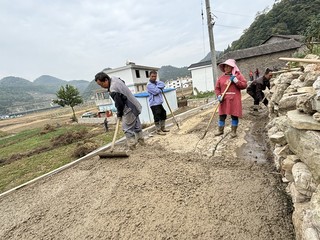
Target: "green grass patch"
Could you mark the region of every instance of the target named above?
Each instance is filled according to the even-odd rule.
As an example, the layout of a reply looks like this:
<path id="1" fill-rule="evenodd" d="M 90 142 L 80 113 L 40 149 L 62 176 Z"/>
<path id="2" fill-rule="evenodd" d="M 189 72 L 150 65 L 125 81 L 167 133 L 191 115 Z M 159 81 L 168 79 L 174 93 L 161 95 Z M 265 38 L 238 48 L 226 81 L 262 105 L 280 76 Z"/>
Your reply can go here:
<path id="1" fill-rule="evenodd" d="M 9 134 L 5 132 L 1 131 L 0 132 L 0 138 L 1 138 L 8 136 Z M 0 139 L 0 140 L 1 140 L 2 139 Z"/>
<path id="2" fill-rule="evenodd" d="M 44 174 L 49 172 L 76 159 L 72 155 L 74 144 L 66 146 L 62 147 L 46 152 L 26 158 L 4 165 L 0 167 L 0 192 L 2 192 L 10 189 L 24 183 Z"/>
<path id="3" fill-rule="evenodd" d="M 15 187 L 53 170 L 77 159 L 77 158 L 73 156 L 78 144 L 87 141 L 93 141 L 100 147 L 105 145 L 111 142 L 113 137 L 114 131 L 106 132 L 101 128 L 77 124 L 72 125 L 63 126 L 50 131 L 42 135 L 43 129 L 32 129 L 24 131 L 13 136 L 9 136 L 0 140 L 0 146 L 1 150 L 0 155 L 0 192 L 3 192 Z M 71 132 L 80 132 L 85 130 L 88 133 L 84 139 L 78 139 L 69 144 L 57 145 L 53 145 L 53 140 L 59 137 L 67 136 Z M 22 154 L 23 156 L 12 161 L 3 161 L 4 159 L 8 159 L 15 154 Z M 37 150 L 48 146 L 49 150 L 41 151 L 38 152 L 34 150 Z M 125 135 L 121 130 L 116 139 L 120 138 Z M 33 154 L 26 155 L 26 153 L 31 153 Z"/>
<path id="4" fill-rule="evenodd" d="M 203 98 L 213 97 L 215 96 L 215 92 L 211 91 L 206 91 L 208 92 L 200 92 L 196 95 L 191 96 L 188 98 L 192 99 L 196 99 Z"/>
<path id="5" fill-rule="evenodd" d="M 51 146 L 51 139 L 67 132 L 73 132 L 82 130 L 86 128 L 86 127 L 79 125 L 73 125 L 69 126 L 57 128 L 55 131 L 50 132 L 46 134 L 40 134 L 42 129 L 38 128 L 38 129 L 27 130 L 5 139 L 0 140 L 0 149 L 1 147 L 0 159 L 6 158 L 13 154 L 15 154 L 30 151 L 30 150 L 47 146 Z"/>

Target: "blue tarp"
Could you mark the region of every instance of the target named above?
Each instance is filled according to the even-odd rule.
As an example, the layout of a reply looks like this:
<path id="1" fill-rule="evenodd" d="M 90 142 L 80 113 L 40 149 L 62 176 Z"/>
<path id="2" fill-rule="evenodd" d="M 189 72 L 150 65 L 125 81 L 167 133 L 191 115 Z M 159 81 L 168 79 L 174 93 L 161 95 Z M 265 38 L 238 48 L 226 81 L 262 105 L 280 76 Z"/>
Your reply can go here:
<path id="1" fill-rule="evenodd" d="M 134 94 L 135 97 L 139 98 L 148 97 L 149 96 L 148 92 L 142 92 L 140 93 Z M 163 91 L 164 93 L 172 91 L 173 91 L 177 90 L 173 88 L 166 88 L 168 89 L 163 89 Z"/>

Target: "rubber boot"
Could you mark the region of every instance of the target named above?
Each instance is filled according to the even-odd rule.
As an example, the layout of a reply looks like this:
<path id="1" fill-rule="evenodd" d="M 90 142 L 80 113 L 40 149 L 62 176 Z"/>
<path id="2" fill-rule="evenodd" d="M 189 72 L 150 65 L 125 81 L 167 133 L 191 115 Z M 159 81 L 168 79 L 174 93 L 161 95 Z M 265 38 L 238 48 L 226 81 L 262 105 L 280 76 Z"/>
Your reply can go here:
<path id="1" fill-rule="evenodd" d="M 218 128 L 218 132 L 215 133 L 215 136 L 219 136 L 223 134 L 224 132 L 224 126 L 219 126 Z"/>
<path id="2" fill-rule="evenodd" d="M 156 132 L 158 135 L 166 135 L 166 133 L 161 130 L 161 127 L 160 122 L 155 122 Z"/>
<path id="3" fill-rule="evenodd" d="M 137 133 L 138 143 L 142 146 L 146 146 L 145 140 L 144 140 L 142 131 L 141 131 Z"/>
<path id="4" fill-rule="evenodd" d="M 255 116 L 258 116 L 259 114 L 259 110 L 258 112 L 259 106 L 260 105 L 254 105 L 253 108 L 253 112 L 251 113 Z"/>
<path id="5" fill-rule="evenodd" d="M 136 147 L 137 141 L 136 143 L 135 137 L 129 137 L 131 138 L 127 138 L 127 143 L 128 147 L 130 150 L 134 150 Z"/>
<path id="6" fill-rule="evenodd" d="M 160 123 L 162 133 L 163 132 L 168 132 L 171 130 L 165 129 L 165 120 L 161 120 Z"/>
<path id="7" fill-rule="evenodd" d="M 237 135 L 236 130 L 237 132 L 237 127 L 239 126 L 231 126 L 231 138 L 235 138 Z"/>

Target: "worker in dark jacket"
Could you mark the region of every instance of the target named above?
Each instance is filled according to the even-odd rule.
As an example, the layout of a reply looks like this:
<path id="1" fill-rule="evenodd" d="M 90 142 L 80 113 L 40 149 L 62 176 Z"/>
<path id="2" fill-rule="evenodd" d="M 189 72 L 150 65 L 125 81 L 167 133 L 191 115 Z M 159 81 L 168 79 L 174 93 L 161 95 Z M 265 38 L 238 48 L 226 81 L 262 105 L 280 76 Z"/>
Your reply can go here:
<path id="1" fill-rule="evenodd" d="M 117 109 L 117 116 L 122 122 L 122 128 L 125 134 L 128 146 L 131 150 L 135 149 L 137 143 L 136 138 L 141 145 L 145 145 L 144 139 L 142 134 L 142 130 L 141 123 L 139 118 L 142 108 L 141 104 L 138 101 L 133 95 L 130 90 L 125 84 L 123 80 L 117 77 L 109 77 L 105 72 L 101 72 L 96 74 L 95 79 L 96 83 L 103 88 L 106 88 L 114 101 Z"/>
<path id="2" fill-rule="evenodd" d="M 259 107 L 259 103 L 262 102 L 266 106 L 268 105 L 268 101 L 263 91 L 267 88 L 270 89 L 270 80 L 272 77 L 272 71 L 268 68 L 267 68 L 263 76 L 253 80 L 249 87 L 247 88 L 247 92 L 254 100 L 254 111 L 258 111 Z"/>

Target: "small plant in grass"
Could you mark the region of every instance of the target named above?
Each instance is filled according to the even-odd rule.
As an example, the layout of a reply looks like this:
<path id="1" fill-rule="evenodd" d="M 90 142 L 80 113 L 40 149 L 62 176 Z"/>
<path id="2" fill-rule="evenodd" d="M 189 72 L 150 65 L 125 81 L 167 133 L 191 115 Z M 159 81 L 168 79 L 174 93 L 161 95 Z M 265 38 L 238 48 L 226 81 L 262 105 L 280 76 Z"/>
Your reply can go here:
<path id="1" fill-rule="evenodd" d="M 97 143 L 95 141 L 91 140 L 86 140 L 82 142 L 78 142 L 76 147 L 75 148 L 73 155 L 75 157 L 82 157 L 97 149 L 99 147 Z"/>
<path id="2" fill-rule="evenodd" d="M 3 137 L 10 135 L 6 133 L 7 132 L 0 131 L 0 138 Z"/>
<path id="3" fill-rule="evenodd" d="M 46 133 L 52 132 L 56 130 L 55 127 L 49 124 L 46 124 L 42 130 L 40 132 L 41 136 L 43 134 L 48 134 Z"/>
<path id="4" fill-rule="evenodd" d="M 88 136 L 88 132 L 86 129 L 82 129 L 78 131 L 69 131 L 62 134 L 56 137 L 51 140 L 53 145 L 54 146 L 58 146 L 67 145 L 78 141 L 90 137 Z"/>
<path id="5" fill-rule="evenodd" d="M 210 97 L 214 97 L 215 95 L 216 94 L 212 91 L 208 91 L 204 92 L 199 92 L 198 94 L 191 97 L 189 98 L 191 99 L 206 98 Z"/>

